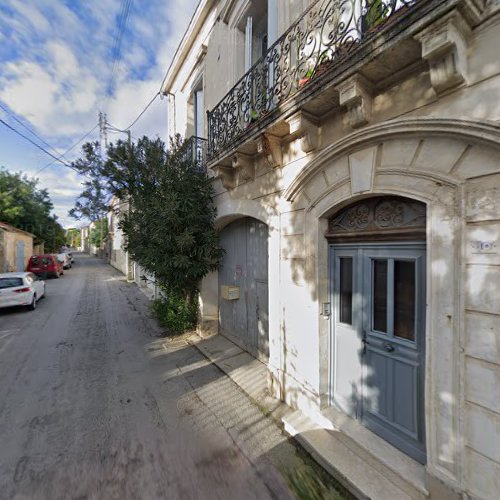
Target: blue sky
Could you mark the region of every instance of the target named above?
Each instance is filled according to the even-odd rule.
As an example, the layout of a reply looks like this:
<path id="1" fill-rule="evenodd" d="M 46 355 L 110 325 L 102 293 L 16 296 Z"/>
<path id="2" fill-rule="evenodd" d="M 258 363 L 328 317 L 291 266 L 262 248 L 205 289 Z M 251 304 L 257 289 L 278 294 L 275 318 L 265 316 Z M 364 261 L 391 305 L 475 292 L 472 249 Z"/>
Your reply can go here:
<path id="1" fill-rule="evenodd" d="M 61 154 L 96 124 L 99 110 L 106 112 L 110 123 L 119 128 L 124 128 L 130 124 L 158 90 L 169 63 L 199 0 L 52 0 L 0 0 L 0 103 Z M 79 178 L 72 170 L 59 164 L 54 164 L 37 174 L 41 186 L 48 189 L 61 223 L 67 227 L 79 225 L 67 215 L 81 189 Z M 22 171 L 30 175 L 51 162 L 51 158 L 16 135 L 0 123 L 0 165 L 11 171 Z M 166 137 L 167 102 L 158 98 L 132 130 L 133 136 L 145 135 Z M 130 1 L 130 11 L 122 41 L 120 62 L 113 73 L 113 57 L 116 53 L 116 38 L 124 6 Z M 0 109 L 0 118 L 23 133 L 29 135 L 9 114 Z M 79 154 L 80 145 L 65 157 L 69 162 Z M 97 129 L 88 139 L 98 138 Z M 119 137 L 109 134 L 110 141 Z"/>

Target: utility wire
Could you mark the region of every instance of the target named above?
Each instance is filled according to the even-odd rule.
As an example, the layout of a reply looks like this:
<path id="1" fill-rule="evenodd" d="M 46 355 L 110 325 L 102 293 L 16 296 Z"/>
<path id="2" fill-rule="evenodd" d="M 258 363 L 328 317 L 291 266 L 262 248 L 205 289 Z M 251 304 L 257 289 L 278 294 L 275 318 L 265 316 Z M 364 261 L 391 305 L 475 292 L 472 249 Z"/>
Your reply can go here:
<path id="1" fill-rule="evenodd" d="M 104 106 L 109 99 L 113 90 L 115 75 L 118 69 L 120 63 L 123 38 L 128 20 L 130 15 L 133 0 L 122 0 L 120 13 L 118 23 L 118 28 L 114 38 L 112 50 L 113 59 L 112 64 L 112 68 L 106 91 L 106 95 L 104 103 Z"/>
<path id="2" fill-rule="evenodd" d="M 99 124 L 97 124 L 85 134 L 77 141 L 70 146 L 59 158 L 65 157 L 65 156 L 92 133 L 97 127 L 98 129 Z M 55 163 L 55 161 L 51 161 L 51 162 L 42 167 L 32 175 L 36 175 L 42 171 L 49 167 Z"/>
<path id="3" fill-rule="evenodd" d="M 34 131 L 17 118 L 14 113 L 13 113 L 6 107 L 1 103 L 0 104 L 0 108 L 5 111 L 8 115 L 34 136 L 41 142 L 57 154 L 58 154 L 58 151 L 51 145 L 47 142 Z"/>
<path id="4" fill-rule="evenodd" d="M 157 98 L 160 94 L 160 92 L 157 92 L 148 103 L 145 107 L 135 119 L 129 126 L 125 128 L 125 130 L 129 130 L 144 114 L 152 104 Z"/>
<path id="5" fill-rule="evenodd" d="M 139 114 L 132 122 L 129 126 L 124 128 L 125 129 L 120 129 L 108 123 L 108 124 L 107 128 L 114 129 L 117 131 L 122 132 L 126 132 L 131 129 L 132 126 L 136 124 L 153 103 L 160 95 L 160 92 L 157 92 L 151 99 L 148 103 Z"/>
<path id="6" fill-rule="evenodd" d="M 68 167 L 72 168 L 71 165 L 57 157 L 51 153 L 34 141 L 13 127 L 8 124 L 4 120 L 0 119 L 0 122 L 8 128 L 20 136 L 45 153 L 50 156 L 55 160 L 59 162 Z"/>

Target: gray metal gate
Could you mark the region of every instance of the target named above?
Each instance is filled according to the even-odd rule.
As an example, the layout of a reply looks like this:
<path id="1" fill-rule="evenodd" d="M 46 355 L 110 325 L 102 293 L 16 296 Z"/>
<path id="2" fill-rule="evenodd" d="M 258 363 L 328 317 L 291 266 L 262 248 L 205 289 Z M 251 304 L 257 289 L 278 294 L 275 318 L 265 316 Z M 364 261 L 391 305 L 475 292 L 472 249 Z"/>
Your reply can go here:
<path id="1" fill-rule="evenodd" d="M 233 222 L 221 231 L 220 238 L 220 243 L 226 252 L 219 270 L 219 314 L 221 333 L 231 338 L 255 356 L 269 358 L 268 313 L 268 229 L 267 225 L 255 219 L 247 217 Z M 239 298 L 224 298 L 222 291 L 224 286 L 232 286 L 239 287 Z"/>

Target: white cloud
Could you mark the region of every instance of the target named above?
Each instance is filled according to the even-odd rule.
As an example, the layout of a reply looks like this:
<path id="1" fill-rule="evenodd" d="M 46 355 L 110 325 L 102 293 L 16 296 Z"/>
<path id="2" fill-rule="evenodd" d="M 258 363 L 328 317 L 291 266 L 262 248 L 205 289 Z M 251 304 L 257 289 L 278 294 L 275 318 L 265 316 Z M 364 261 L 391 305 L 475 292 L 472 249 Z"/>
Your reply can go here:
<path id="1" fill-rule="evenodd" d="M 0 47 L 0 99 L 20 117 L 28 121 L 34 129 L 58 150 L 63 150 L 96 124 L 99 108 L 105 104 L 109 122 L 118 127 L 125 127 L 132 122 L 159 88 L 163 76 L 196 6 L 198 0 L 151 0 L 147 2 L 134 2 L 122 45 L 122 61 L 115 77 L 116 84 L 109 99 L 105 96 L 111 73 L 112 61 L 111 54 L 122 4 L 121 0 L 90 0 L 65 4 L 51 0 L 24 1 L 20 0 L 4 0 L 0 6 L 0 34 L 8 33 L 9 44 Z M 79 180 L 63 167 L 51 167 L 40 174 L 41 185 L 48 188 L 55 204 L 59 200 L 58 214 L 65 217 L 67 197 L 80 192 Z M 157 99 L 132 130 L 134 136 L 159 135 L 166 140 L 167 102 Z M 42 164 L 33 165 L 32 171 L 41 168 Z M 119 137 L 110 134 L 111 141 Z M 78 147 L 71 155 L 78 153 Z"/>
<path id="2" fill-rule="evenodd" d="M 38 9 L 35 5 L 28 4 L 19 0 L 14 0 L 10 2 L 11 7 L 21 15 L 23 19 L 27 21 L 31 24 L 31 28 L 33 28 L 40 32 L 48 33 L 50 30 L 50 24 L 42 13 Z"/>

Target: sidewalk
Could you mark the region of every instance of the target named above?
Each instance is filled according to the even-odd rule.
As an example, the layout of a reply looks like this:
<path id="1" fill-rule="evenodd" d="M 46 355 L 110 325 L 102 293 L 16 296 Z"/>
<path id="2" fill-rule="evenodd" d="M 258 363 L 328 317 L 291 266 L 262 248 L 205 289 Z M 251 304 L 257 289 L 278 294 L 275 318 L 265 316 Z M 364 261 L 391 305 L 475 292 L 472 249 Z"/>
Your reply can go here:
<path id="1" fill-rule="evenodd" d="M 382 465 L 375 460 L 368 450 L 362 449 L 340 429 L 336 428 L 326 420 L 321 423 L 315 422 L 301 412 L 270 396 L 267 388 L 268 370 L 264 364 L 221 335 L 215 335 L 204 338 L 196 334 L 187 337 L 186 342 L 195 347 L 212 363 L 228 376 L 244 391 L 266 416 L 272 417 L 285 432 L 296 440 L 310 455 L 315 461 L 331 475 L 344 491 L 344 495 L 349 495 L 361 499 L 386 500 L 390 499 L 407 500 L 422 500 L 428 497 L 422 480 L 414 483 L 409 479 L 419 473 L 409 470 L 405 460 L 399 465 L 402 477 L 394 473 L 394 467 Z"/>
<path id="2" fill-rule="evenodd" d="M 425 500 L 430 497 L 426 487 L 425 469 L 351 419 L 336 413 L 333 407 L 312 418 L 269 395 L 268 388 L 268 371 L 266 365 L 252 356 L 222 335 L 201 336 L 195 332 L 178 337 L 163 340 L 168 350 L 187 347 L 195 348 L 209 362 L 234 383 L 263 416 L 261 425 L 267 428 L 257 429 L 242 416 L 242 428 L 249 430 L 254 446 L 259 447 L 258 439 L 268 440 L 264 452 L 285 476 L 291 471 L 298 471 L 296 490 L 306 486 L 299 498 L 353 498 L 379 500 Z M 331 488 L 343 492 L 340 496 L 337 492 L 324 496 L 311 496 L 310 491 L 325 482 Z M 151 300 L 146 289 L 138 288 Z M 274 432 L 270 430 L 269 425 L 276 428 Z M 311 476 L 315 485 L 310 485 Z M 320 478 L 319 484 L 315 478 Z"/>
<path id="3" fill-rule="evenodd" d="M 258 420 L 242 415 L 240 409 L 240 416 L 246 423 L 244 427 L 239 429 L 237 425 L 227 430 L 237 442 L 244 442 L 247 449 L 256 451 L 256 457 L 248 456 L 249 460 L 259 462 L 263 456 L 279 470 L 291 486 L 298 499 L 317 500 L 342 500 L 355 498 L 348 491 L 319 465 L 285 430 L 283 422 L 294 414 L 294 410 L 268 394 L 267 387 L 268 372 L 265 365 L 221 335 L 202 337 L 195 333 L 164 340 L 167 351 L 172 352 L 189 346 L 199 351 L 209 363 L 216 367 L 241 390 L 242 394 L 263 415 Z M 224 394 L 220 394 L 219 405 L 223 405 Z"/>

